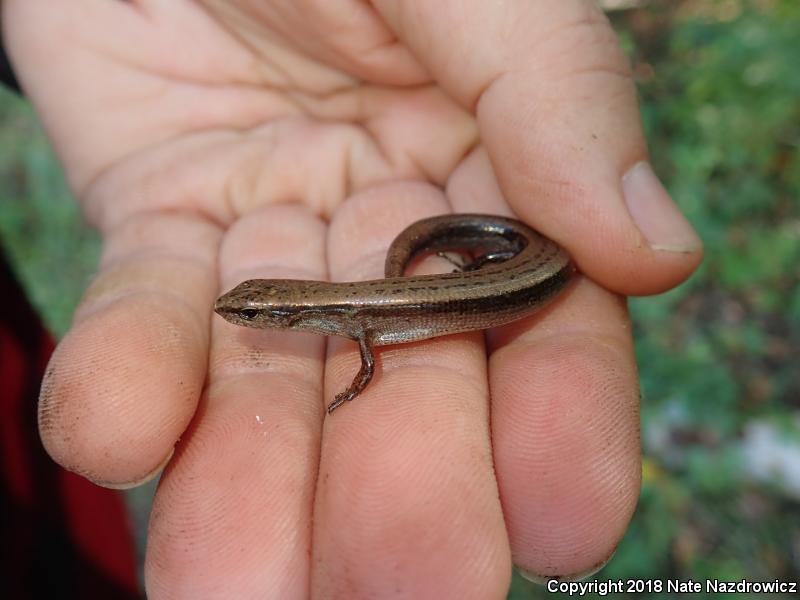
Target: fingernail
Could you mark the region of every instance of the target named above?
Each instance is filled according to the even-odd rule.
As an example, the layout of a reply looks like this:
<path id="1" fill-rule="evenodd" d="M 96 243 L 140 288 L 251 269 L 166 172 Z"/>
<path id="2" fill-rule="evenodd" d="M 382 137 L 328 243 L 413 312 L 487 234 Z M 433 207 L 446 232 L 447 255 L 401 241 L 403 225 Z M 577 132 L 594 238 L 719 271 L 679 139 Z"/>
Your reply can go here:
<path id="1" fill-rule="evenodd" d="M 563 576 L 542 576 L 522 569 L 517 566 L 517 572 L 525 579 L 539 585 L 545 586 L 552 580 L 563 582 L 579 581 L 588 578 L 602 570 L 610 561 L 616 552 L 616 549 L 610 556 L 596 565 L 591 567 L 585 571 L 574 574 Z"/>
<path id="2" fill-rule="evenodd" d="M 692 253 L 702 248 L 702 242 L 693 228 L 672 200 L 648 162 L 642 161 L 631 167 L 622 179 L 624 197 L 629 213 L 653 250 L 682 253 Z"/>

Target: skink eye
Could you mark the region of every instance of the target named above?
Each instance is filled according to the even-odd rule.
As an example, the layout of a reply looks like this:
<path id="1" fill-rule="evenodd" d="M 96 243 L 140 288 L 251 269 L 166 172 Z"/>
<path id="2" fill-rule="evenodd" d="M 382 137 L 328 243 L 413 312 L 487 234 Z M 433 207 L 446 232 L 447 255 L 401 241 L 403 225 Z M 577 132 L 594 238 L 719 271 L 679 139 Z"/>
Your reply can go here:
<path id="1" fill-rule="evenodd" d="M 257 309 L 251 308 L 244 308 L 239 311 L 239 316 L 246 320 L 253 320 L 258 316 L 259 312 Z"/>

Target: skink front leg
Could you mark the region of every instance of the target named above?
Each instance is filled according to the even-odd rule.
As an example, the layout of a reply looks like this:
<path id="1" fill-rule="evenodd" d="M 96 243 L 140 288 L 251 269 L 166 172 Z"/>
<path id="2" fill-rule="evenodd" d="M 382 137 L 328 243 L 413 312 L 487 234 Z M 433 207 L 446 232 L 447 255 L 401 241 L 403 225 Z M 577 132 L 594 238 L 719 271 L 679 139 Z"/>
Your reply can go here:
<path id="1" fill-rule="evenodd" d="M 471 260 L 466 260 L 462 257 L 458 259 L 453 258 L 454 254 L 447 252 L 437 252 L 437 256 L 443 258 L 457 268 L 452 272 L 466 272 L 478 270 L 487 264 L 498 263 L 504 262 L 511 259 L 519 252 L 515 250 L 501 250 L 486 253 L 478 256 Z M 456 253 L 455 256 L 461 256 Z"/>
<path id="2" fill-rule="evenodd" d="M 361 361 L 361 366 L 352 383 L 344 392 L 336 395 L 334 401 L 327 407 L 327 411 L 330 415 L 337 408 L 346 402 L 354 399 L 366 386 L 370 381 L 374 372 L 374 357 L 372 349 L 372 342 L 369 335 L 367 332 L 358 339 Z"/>

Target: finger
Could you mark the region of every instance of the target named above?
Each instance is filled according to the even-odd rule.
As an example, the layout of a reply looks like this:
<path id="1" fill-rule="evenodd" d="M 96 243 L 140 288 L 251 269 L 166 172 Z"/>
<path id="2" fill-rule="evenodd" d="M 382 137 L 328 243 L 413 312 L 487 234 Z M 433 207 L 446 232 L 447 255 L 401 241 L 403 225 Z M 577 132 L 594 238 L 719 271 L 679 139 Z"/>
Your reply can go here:
<path id="1" fill-rule="evenodd" d="M 639 437 L 638 384 L 629 323 L 624 301 L 582 277 L 563 300 L 539 316 L 535 327 L 524 321 L 504 329 L 491 339 L 490 382 L 492 397 L 492 435 L 496 470 L 514 561 L 527 574 L 542 577 L 579 578 L 598 569 L 610 558 L 628 525 L 638 498 L 641 471 Z"/>
<path id="2" fill-rule="evenodd" d="M 510 570 L 508 546 L 494 480 L 488 432 L 485 354 L 479 333 L 376 350 L 376 374 L 363 393 L 326 420 L 314 517 L 313 597 L 384 597 L 390 594 L 413 598 L 457 597 L 470 598 L 496 598 L 506 594 Z M 446 211 L 441 193 L 429 186 L 411 182 L 383 186 L 350 198 L 330 226 L 329 255 L 334 279 L 362 279 L 380 276 L 387 246 L 403 226 L 422 217 Z M 359 366 L 353 343 L 333 344 L 327 367 L 325 400 L 347 387 Z"/>
<path id="3" fill-rule="evenodd" d="M 208 341 L 208 324 L 216 288 L 215 258 L 219 235 L 217 227 L 188 215 L 151 213 L 132 217 L 108 232 L 99 274 L 87 291 L 72 326 L 50 360 L 40 395 L 39 418 L 41 437 L 50 455 L 67 469 L 83 474 L 96 483 L 112 487 L 128 487 L 149 479 L 163 466 L 194 412 L 205 377 Z"/>
<path id="4" fill-rule="evenodd" d="M 321 396 L 324 338 L 308 334 L 250 329 L 236 326 L 215 317 L 207 389 L 191 430 L 182 439 L 175 457 L 161 479 L 151 518 L 146 569 L 148 597 L 308 598 L 311 508 L 318 461 L 322 415 Z M 306 210 L 295 206 L 275 206 L 249 214 L 227 230 L 219 259 L 223 291 L 251 277 L 325 278 L 324 224 Z"/>
<path id="5" fill-rule="evenodd" d="M 453 210 L 458 213 L 496 214 L 511 217 L 515 216 L 503 195 L 493 171 L 487 152 L 483 146 L 477 146 L 468 154 L 464 158 L 448 179 L 446 187 L 446 193 Z"/>
<path id="6" fill-rule="evenodd" d="M 648 166 L 646 148 L 640 125 L 634 88 L 625 58 L 604 15 L 592 0 L 512 2 L 440 2 L 376 0 L 375 5 L 442 85 L 465 106 L 475 107 L 481 136 L 502 189 L 515 213 L 569 249 L 582 271 L 606 287 L 624 294 L 646 294 L 662 291 L 679 283 L 693 271 L 702 257 L 701 242 Z"/>
<path id="7" fill-rule="evenodd" d="M 638 388 L 629 321 L 622 300 L 582 278 L 543 313 L 491 332 L 490 378 L 492 401 L 492 437 L 498 480 L 514 561 L 531 578 L 554 577 L 577 579 L 595 570 L 611 556 L 631 517 L 639 492 L 640 456 L 638 432 Z M 486 154 L 478 149 L 467 157 L 448 182 L 447 194 L 457 212 L 472 209 L 501 214 L 508 208 L 493 178 Z"/>

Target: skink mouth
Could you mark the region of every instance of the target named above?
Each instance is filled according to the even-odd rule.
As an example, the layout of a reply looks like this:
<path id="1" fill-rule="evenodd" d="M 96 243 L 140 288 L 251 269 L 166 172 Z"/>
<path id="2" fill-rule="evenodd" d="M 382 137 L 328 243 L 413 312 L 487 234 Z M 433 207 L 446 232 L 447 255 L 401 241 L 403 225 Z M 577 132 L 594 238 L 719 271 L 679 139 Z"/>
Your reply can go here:
<path id="1" fill-rule="evenodd" d="M 230 320 L 229 317 L 238 314 L 241 309 L 248 306 L 248 297 L 247 290 L 242 288 L 243 284 L 240 285 L 219 296 L 216 300 L 214 306 L 214 311 L 218 314 Z"/>
<path id="2" fill-rule="evenodd" d="M 221 317 L 230 322 L 235 322 L 233 313 L 229 310 L 222 307 L 215 306 L 214 311 Z"/>
<path id="3" fill-rule="evenodd" d="M 227 300 L 227 295 L 223 295 L 215 301 L 214 308 L 214 312 L 230 322 L 237 322 L 236 317 L 238 313 L 234 308 L 232 308 Z"/>

